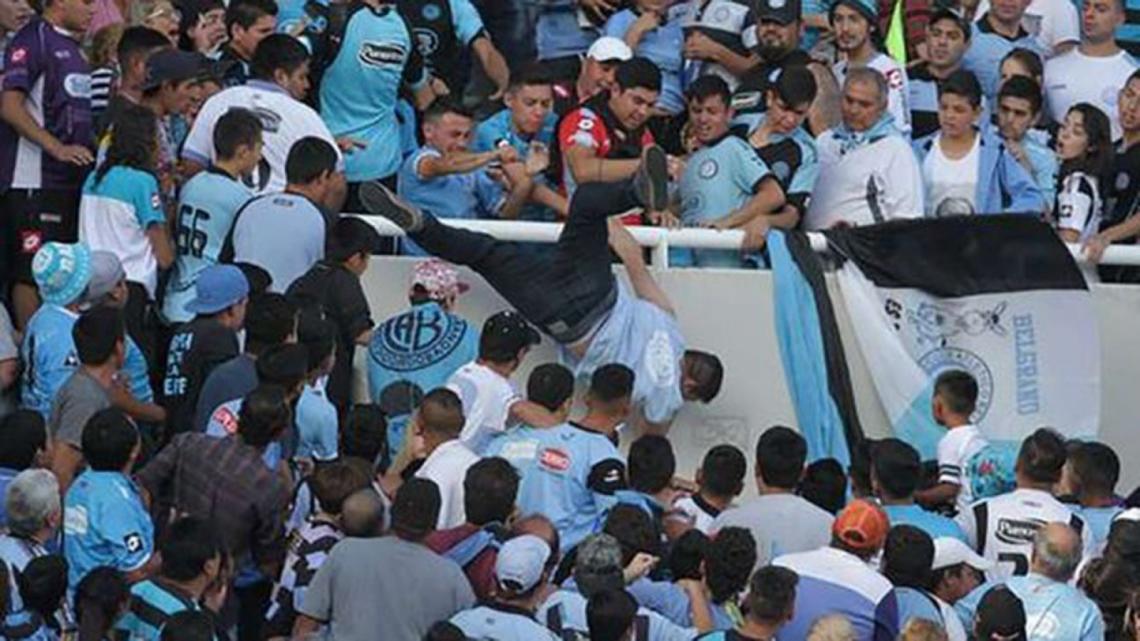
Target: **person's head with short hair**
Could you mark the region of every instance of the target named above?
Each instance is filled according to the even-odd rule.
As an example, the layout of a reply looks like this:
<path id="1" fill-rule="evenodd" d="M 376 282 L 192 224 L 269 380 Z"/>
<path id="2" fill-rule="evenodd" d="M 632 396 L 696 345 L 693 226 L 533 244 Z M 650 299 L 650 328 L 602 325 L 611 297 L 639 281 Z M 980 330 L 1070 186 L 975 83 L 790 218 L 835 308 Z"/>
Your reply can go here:
<path id="1" fill-rule="evenodd" d="M 949 428 L 967 424 L 975 410 L 978 396 L 978 383 L 972 375 L 962 370 L 948 370 L 938 375 L 934 382 L 932 399 L 932 412 L 934 420 L 940 425 Z"/>
<path id="2" fill-rule="evenodd" d="M 704 404 L 711 403 L 718 395 L 723 384 L 724 372 L 723 365 L 719 357 L 709 352 L 692 349 L 688 349 L 683 353 L 682 362 L 681 392 L 684 400 L 688 402 L 700 402 Z"/>
<path id="3" fill-rule="evenodd" d="M 171 616 L 162 627 L 158 641 L 211 641 L 215 638 L 213 618 L 204 611 L 184 610 Z"/>
<path id="4" fill-rule="evenodd" d="M 812 105 L 817 93 L 817 83 L 814 75 L 805 65 L 788 65 L 780 70 L 771 88 L 767 90 L 765 98 L 768 109 L 765 116 L 775 134 L 790 135 L 802 126 L 808 117 Z"/>
<path id="5" fill-rule="evenodd" d="M 467 522 L 481 527 L 494 523 L 506 524 L 516 509 L 516 499 L 521 478 L 516 470 L 507 460 L 500 457 L 488 457 L 479 460 L 467 469 L 464 479 L 464 508 Z"/>
<path id="6" fill-rule="evenodd" d="M 882 573 L 897 587 L 906 587 L 924 590 L 928 588 L 931 582 L 931 575 L 935 549 L 931 536 L 921 529 L 911 525 L 902 524 L 891 527 L 886 538 L 881 566 Z"/>
<path id="7" fill-rule="evenodd" d="M 643 57 L 636 56 L 619 64 L 615 74 L 615 84 L 610 92 L 609 107 L 621 127 L 628 131 L 635 131 L 645 125 L 652 113 L 661 89 L 661 72 L 654 63 Z"/>
<path id="8" fill-rule="evenodd" d="M 296 38 L 284 33 L 276 33 L 267 36 L 257 44 L 252 56 L 250 71 L 253 78 L 278 85 L 296 100 L 304 100 L 311 88 L 310 77 L 311 56 L 303 44 Z"/>
<path id="9" fill-rule="evenodd" d="M 298 309 L 296 305 L 283 295 L 278 293 L 265 293 L 251 297 L 248 304 L 245 319 L 246 339 L 245 352 L 259 357 L 269 348 L 288 343 L 295 343 L 297 339 Z"/>
<path id="10" fill-rule="evenodd" d="M 743 492 L 743 482 L 747 469 L 745 454 L 733 444 L 721 444 L 713 447 L 705 454 L 696 479 L 702 495 L 729 502 Z"/>
<path id="11" fill-rule="evenodd" d="M 47 435 L 44 417 L 38 412 L 27 409 L 19 409 L 0 419 L 0 443 L 5 444 L 0 450 L 0 468 L 19 472 L 31 468 L 44 455 L 47 444 Z"/>
<path id="12" fill-rule="evenodd" d="M 979 641 L 1027 641 L 1026 627 L 1027 619 L 1023 603 L 1010 589 L 1003 585 L 999 585 L 986 592 L 980 600 L 976 610 L 973 625 L 973 637 Z"/>
<path id="13" fill-rule="evenodd" d="M 698 141 L 703 145 L 715 144 L 728 133 L 734 114 L 731 104 L 731 91 L 726 82 L 717 75 L 709 74 L 697 78 L 686 92 L 688 119 L 692 131 Z"/>
<path id="14" fill-rule="evenodd" d="M 309 369 L 309 353 L 307 347 L 292 341 L 268 347 L 261 352 L 256 361 L 255 366 L 259 386 L 276 386 L 285 391 L 287 403 L 292 404 L 299 396 L 304 386 Z"/>
<path id="15" fill-rule="evenodd" d="M 874 493 L 886 504 L 901 503 L 910 503 L 921 479 L 922 463 L 918 451 L 907 443 L 897 438 L 881 439 L 876 445 L 872 457 L 871 480 Z"/>
<path id="16" fill-rule="evenodd" d="M 82 453 L 89 468 L 94 471 L 127 472 L 131 468 L 139 453 L 140 447 L 140 439 L 137 427 L 123 411 L 117 408 L 107 408 L 95 413 L 83 427 L 81 442 Z"/>
<path id="17" fill-rule="evenodd" d="M 1050 522 L 1040 527 L 1034 537 L 1032 555 L 1030 561 L 1030 572 L 1044 576 L 1061 583 L 1067 583 L 1073 576 L 1081 560 L 1082 550 L 1082 543 L 1080 534 L 1066 523 Z"/>
<path id="18" fill-rule="evenodd" d="M 832 547 L 845 551 L 865 560 L 872 558 L 882 549 L 890 527 L 889 519 L 883 509 L 871 501 L 864 499 L 857 499 L 848 504 L 837 516 L 832 526 Z"/>
<path id="19" fill-rule="evenodd" d="M 614 427 L 625 421 L 631 409 L 635 373 L 628 367 L 618 363 L 610 363 L 597 368 L 592 375 L 586 397 L 586 403 L 589 414 L 607 418 Z"/>
<path id="20" fill-rule="evenodd" d="M 247 62 L 251 60 L 260 43 L 274 33 L 276 27 L 278 8 L 274 0 L 235 0 L 228 5 L 225 17 L 226 30 L 229 41 L 227 48 L 240 59 Z"/>
<path id="21" fill-rule="evenodd" d="M 341 514 L 341 527 L 346 536 L 360 538 L 372 538 L 380 535 L 384 526 L 385 508 L 384 503 L 377 491 L 371 487 L 367 487 L 358 490 L 349 495 L 343 502 Z M 412 518 L 410 515 L 404 518 Z"/>
<path id="22" fill-rule="evenodd" d="M 751 572 L 757 561 L 757 545 L 752 533 L 746 527 L 723 527 L 712 536 L 706 549 L 704 568 L 705 582 L 709 589 L 711 601 L 718 605 L 734 599 L 747 585 Z"/>
<path id="23" fill-rule="evenodd" d="M 436 483 L 428 479 L 415 477 L 403 483 L 399 489 L 392 507 L 392 531 L 402 539 L 414 542 L 420 542 L 435 529 L 441 507 L 441 498 L 440 491 Z"/>
<path id="24" fill-rule="evenodd" d="M 158 162 L 158 145 L 157 140 L 148 145 L 146 137 L 150 129 L 158 130 L 158 118 L 185 113 L 192 109 L 199 94 L 198 85 L 201 78 L 209 71 L 209 60 L 200 54 L 165 47 L 150 54 L 146 62 L 146 78 L 142 85 L 143 104 L 125 104 L 123 109 L 116 113 L 110 126 L 115 132 L 107 157 L 109 161 L 114 151 L 116 156 L 122 154 L 135 162 L 114 164 L 127 164 L 141 170 L 145 153 L 146 170 L 153 171 Z M 150 126 L 139 123 L 145 113 L 149 113 Z"/>
<path id="25" fill-rule="evenodd" d="M 474 120 L 472 113 L 458 103 L 445 99 L 436 101 L 424 113 L 422 123 L 422 131 L 425 144 L 442 154 L 467 152 L 472 137 Z"/>
<path id="26" fill-rule="evenodd" d="M 878 19 L 877 4 L 869 0 L 841 0 L 832 4 L 829 13 L 829 23 L 835 34 L 836 48 L 849 56 L 866 56 L 867 50 L 874 50 L 878 32 Z"/>
<path id="27" fill-rule="evenodd" d="M 640 507 L 628 504 L 618 504 L 611 509 L 603 525 L 603 532 L 612 536 L 617 540 L 621 548 L 623 567 L 627 566 L 639 552 L 659 556 L 661 546 L 657 529 L 648 513 Z"/>
<path id="28" fill-rule="evenodd" d="M 197 590 L 203 590 L 217 578 L 223 567 L 225 551 L 224 546 L 214 527 L 209 521 L 191 516 L 184 516 L 168 526 L 159 547 L 162 563 L 160 574 L 166 579 L 181 584 L 196 584 Z"/>
<path id="29" fill-rule="evenodd" d="M 758 438 L 755 454 L 755 472 L 761 493 L 770 490 L 790 492 L 795 489 L 803 474 L 807 451 L 806 441 L 801 435 L 788 427 L 777 425 L 769 428 Z"/>
<path id="30" fill-rule="evenodd" d="M 61 554 L 49 554 L 31 559 L 20 573 L 16 574 L 16 581 L 24 609 L 37 613 L 46 620 L 53 620 L 56 612 L 61 606 L 68 588 L 68 563 Z"/>
<path id="31" fill-rule="evenodd" d="M 276 440 L 289 428 L 293 420 L 293 413 L 286 390 L 279 385 L 262 384 L 244 397 L 238 419 L 238 434 L 245 444 L 258 449 L 264 448 Z"/>
<path id="32" fill-rule="evenodd" d="M 537 331 L 519 313 L 512 310 L 506 310 L 494 314 L 485 321 L 480 335 L 479 350 L 479 360 L 502 367 L 512 373 L 520 366 L 523 360 L 532 347 L 540 343 L 541 339 Z"/>
<path id="33" fill-rule="evenodd" d="M 340 435 L 340 454 L 345 457 L 353 457 L 365 460 L 374 467 L 386 467 L 388 455 L 387 419 L 382 409 L 377 404 L 354 404 L 349 411 Z"/>
<path id="34" fill-rule="evenodd" d="M 1066 465 L 1070 467 L 1075 481 L 1078 497 L 1083 505 L 1098 507 L 1105 501 L 1112 500 L 1115 494 L 1115 488 L 1120 476 L 1120 460 L 1113 448 L 1103 443 L 1092 441 L 1080 443 L 1069 455 Z"/>
<path id="35" fill-rule="evenodd" d="M 650 495 L 656 495 L 670 488 L 676 469 L 676 460 L 671 443 L 665 436 L 646 434 L 635 440 L 631 445 L 627 459 L 629 488 Z"/>
<path id="36" fill-rule="evenodd" d="M 315 308 L 307 308 L 302 311 L 298 324 L 298 336 L 299 344 L 305 348 L 307 355 L 307 379 L 310 384 L 331 373 L 336 363 L 336 356 L 338 329 L 334 321 L 327 317 L 322 310 Z"/>
<path id="37" fill-rule="evenodd" d="M 344 202 L 347 187 L 337 151 L 333 144 L 320 137 L 310 136 L 300 139 L 292 145 L 288 154 L 285 167 L 287 184 L 287 190 L 304 195 L 327 212 L 339 212 Z"/>
<path id="38" fill-rule="evenodd" d="M 310 485 L 313 495 L 316 499 L 321 511 L 331 516 L 337 517 L 341 515 L 345 500 L 354 493 L 362 489 L 370 488 L 371 478 L 362 474 L 357 468 L 342 461 L 333 461 L 317 465 L 310 479 Z"/>
<path id="39" fill-rule="evenodd" d="M 545 363 L 535 368 L 528 377 L 527 386 L 527 399 L 545 408 L 558 417 L 563 421 L 567 419 L 573 406 L 575 381 L 573 373 L 566 367 L 559 363 Z"/>
<path id="40" fill-rule="evenodd" d="M 998 0 L 990 4 L 990 8 L 983 20 L 988 20 L 991 24 L 996 23 L 1002 25 L 1007 29 L 1012 30 L 1018 29 L 1023 19 L 1031 0 Z"/>
<path id="41" fill-rule="evenodd" d="M 506 108 L 510 110 L 512 123 L 517 131 L 528 136 L 532 136 L 540 132 L 552 112 L 553 102 L 553 86 L 548 73 L 537 63 L 531 63 L 511 73 L 510 81 L 503 99 Z"/>
<path id="42" fill-rule="evenodd" d="M 970 23 L 953 8 L 945 8 L 934 12 L 926 27 L 927 61 L 929 67 L 943 74 L 947 71 L 959 68 L 966 51 L 970 45 L 972 30 Z"/>
<path id="43" fill-rule="evenodd" d="M 167 36 L 153 29 L 141 25 L 126 28 L 117 42 L 116 55 L 120 71 L 120 87 L 135 93 L 141 92 L 146 76 L 146 61 L 150 54 L 157 50 L 170 46 L 170 42 Z"/>
<path id="44" fill-rule="evenodd" d="M 1126 9 L 1124 0 L 1090 0 L 1082 4 L 1081 27 L 1081 44 L 1097 46 L 1114 43 L 1117 30 L 1126 22 Z"/>
<path id="45" fill-rule="evenodd" d="M 1070 107 L 1064 118 L 1056 139 L 1056 153 L 1061 165 L 1059 172 L 1062 177 L 1073 172 L 1083 172 L 1098 181 L 1103 188 L 1110 178 L 1114 152 L 1112 137 L 1111 124 L 1106 114 L 1099 108 L 1087 102 L 1081 102 Z"/>
<path id="46" fill-rule="evenodd" d="M 975 134 L 975 126 L 982 113 L 982 89 L 976 77 L 970 70 L 959 69 L 938 84 L 938 116 L 941 135 L 953 139 L 961 139 Z"/>
<path id="47" fill-rule="evenodd" d="M 94 368 L 106 365 L 117 370 L 121 368 L 125 360 L 125 327 L 121 310 L 108 307 L 97 307 L 81 314 L 72 327 L 72 336 L 79 362 L 86 366 Z"/>
<path id="48" fill-rule="evenodd" d="M 590 597 L 587 603 L 586 615 L 589 638 L 593 641 L 630 641 L 633 637 L 633 628 L 638 609 L 638 603 L 626 590 L 619 588 L 601 591 Z"/>
<path id="49" fill-rule="evenodd" d="M 1065 442 L 1058 432 L 1049 428 L 1039 428 L 1023 440 L 1017 457 L 1016 470 L 1019 487 L 1037 487 L 1049 492 L 1060 479 L 1067 456 L 1067 450 Z"/>
<path id="50" fill-rule="evenodd" d="M 908 620 L 903 627 L 897 641 L 949 641 L 946 630 L 940 624 L 928 619 L 915 617 Z"/>
<path id="51" fill-rule="evenodd" d="M 614 89 L 616 72 L 621 63 L 632 58 L 633 54 L 629 46 L 620 38 L 609 36 L 603 36 L 596 39 L 587 51 L 581 66 L 577 82 L 578 93 L 577 99 L 582 102 L 603 91 L 610 91 Z"/>
<path id="52" fill-rule="evenodd" d="M 102 639 L 109 633 L 116 622 L 126 611 L 130 601 L 130 586 L 125 576 L 113 567 L 101 566 L 89 571 L 75 586 L 74 605 L 74 615 L 80 639 Z"/>
<path id="53" fill-rule="evenodd" d="M 841 107 L 843 123 L 852 131 L 863 132 L 872 128 L 886 113 L 889 93 L 889 88 L 883 75 L 875 69 L 866 67 L 857 67 L 848 69 L 842 90 Z"/>
<path id="54" fill-rule="evenodd" d="M 1042 86 L 1044 69 L 1041 57 L 1034 51 L 1027 48 L 1018 47 L 1011 50 L 1004 56 L 999 64 L 1000 84 L 1004 85 L 1011 77 L 1022 76 L 1032 79 Z"/>
<path id="55" fill-rule="evenodd" d="M 1004 139 L 1015 142 L 1021 142 L 1036 121 L 1041 110 L 1043 98 L 1040 85 L 1033 78 L 1017 75 L 1002 83 L 998 95 L 998 107 L 997 120 L 999 131 Z"/>
<path id="56" fill-rule="evenodd" d="M 96 170 L 93 177 L 94 182 L 97 186 L 114 167 L 124 167 L 148 173 L 155 172 L 158 163 L 157 124 L 154 112 L 142 105 L 124 104 L 119 110 L 112 112 L 112 122 L 110 126 L 114 132 L 107 149 L 105 159 Z M 164 87 L 169 86 L 169 91 L 162 89 L 170 98 L 171 102 L 166 113 L 182 113 L 174 110 L 181 108 L 184 112 L 188 97 L 183 100 L 183 93 L 188 92 L 183 86 L 187 81 L 164 83 Z"/>
<path id="57" fill-rule="evenodd" d="M 367 271 L 371 255 L 380 253 L 383 248 L 382 238 L 372 225 L 356 217 L 340 217 L 333 225 L 326 242 L 326 258 L 343 266 L 357 276 L 361 276 Z"/>
<path id="58" fill-rule="evenodd" d="M 449 621 L 439 621 L 432 625 L 423 638 L 423 641 L 469 641 L 464 632 L 457 626 Z"/>
<path id="59" fill-rule="evenodd" d="M 693 528 L 685 532 L 673 542 L 669 549 L 666 566 L 675 582 L 681 579 L 701 580 L 704 576 L 703 565 L 709 543 L 709 537 L 699 529 Z"/>
<path id="60" fill-rule="evenodd" d="M 810 627 L 805 641 L 859 641 L 854 628 L 846 616 L 839 614 L 831 614 L 819 618 Z"/>
<path id="61" fill-rule="evenodd" d="M 1124 133 L 1133 135 L 1140 130 L 1140 69 L 1136 69 L 1129 77 L 1119 91 L 1117 105 L 1119 122 Z"/>
<path id="62" fill-rule="evenodd" d="M 236 173 L 237 177 L 247 176 L 258 166 L 262 158 L 263 146 L 263 126 L 261 121 L 252 110 L 241 108 L 232 108 L 218 118 L 213 130 L 213 148 L 216 155 L 215 163 L 220 163 Z"/>
<path id="63" fill-rule="evenodd" d="M 748 593 L 744 601 L 747 613 L 747 620 L 765 626 L 776 628 L 793 619 L 798 577 L 797 573 L 787 568 L 773 565 L 767 565 L 757 570 L 751 577 Z"/>
<path id="64" fill-rule="evenodd" d="M 8 484 L 4 498 L 8 529 L 11 534 L 25 538 L 38 540 L 45 542 L 54 535 L 62 520 L 62 508 L 59 483 L 56 477 L 50 470 L 34 468 L 25 470 L 16 475 Z"/>
<path id="65" fill-rule="evenodd" d="M 495 561 L 494 574 L 496 581 L 495 600 L 522 608 L 532 613 L 547 596 L 544 589 L 548 582 L 556 564 L 551 564 L 552 552 L 547 542 L 537 536 L 526 534 L 508 539 L 499 549 Z"/>
<path id="66" fill-rule="evenodd" d="M 458 438 L 465 424 L 462 402 L 455 392 L 447 388 L 441 387 L 431 391 L 425 395 L 412 419 L 415 433 L 423 437 L 429 448 Z"/>
<path id="67" fill-rule="evenodd" d="M 813 462 L 806 467 L 797 492 L 806 500 L 833 515 L 838 513 L 846 504 L 847 484 L 848 477 L 841 464 L 835 458 L 825 458 Z"/>

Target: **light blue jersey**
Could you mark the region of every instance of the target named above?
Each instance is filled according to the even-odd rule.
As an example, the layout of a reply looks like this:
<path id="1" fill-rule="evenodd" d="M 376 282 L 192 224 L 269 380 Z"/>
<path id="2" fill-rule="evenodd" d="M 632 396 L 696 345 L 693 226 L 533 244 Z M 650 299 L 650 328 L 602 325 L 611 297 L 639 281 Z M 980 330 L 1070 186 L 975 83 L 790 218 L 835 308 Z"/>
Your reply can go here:
<path id="1" fill-rule="evenodd" d="M 1104 622 L 1097 605 L 1076 588 L 1033 573 L 1027 575 L 1010 577 L 1004 584 L 1022 601 L 1025 610 L 1028 641 L 1102 641 L 1105 637 Z M 955 604 L 955 608 L 963 623 L 972 626 L 977 607 L 984 595 L 1000 583 L 990 582 L 975 589 Z"/>
<path id="2" fill-rule="evenodd" d="M 493 639 L 497 641 L 560 641 L 557 637 L 524 611 L 519 609 L 494 603 L 477 606 L 469 610 L 462 611 L 452 617 L 450 621 L 463 632 L 467 639 Z"/>
<path id="3" fill-rule="evenodd" d="M 151 579 L 134 584 L 130 589 L 131 597 L 130 608 L 115 625 L 114 629 L 126 633 L 128 641 L 158 641 L 163 626 L 169 618 L 180 612 L 201 610 L 196 601 L 189 595 L 182 593 L 175 588 L 158 581 Z"/>
<path id="4" fill-rule="evenodd" d="M 572 423 L 566 423 L 552 428 L 537 429 L 526 426 L 513 429 L 491 441 L 484 456 L 500 456 L 511 462 L 521 475 L 517 504 L 522 514 L 542 513 L 551 519 L 560 534 L 562 551 L 566 552 L 586 537 L 599 529 L 604 515 L 615 503 L 614 493 L 625 487 L 625 465 L 623 456 L 607 436 Z"/>
<path id="5" fill-rule="evenodd" d="M 162 314 L 167 321 L 173 324 L 188 322 L 195 315 L 185 310 L 186 303 L 195 298 L 194 286 L 200 273 L 218 262 L 226 238 L 232 226 L 236 212 L 252 197 L 252 192 L 243 184 L 219 169 L 211 168 L 194 176 L 182 187 L 178 213 L 176 242 L 177 253 L 170 278 L 166 286 Z"/>
<path id="6" fill-rule="evenodd" d="M 647 58 L 657 66 L 661 73 L 661 87 L 656 106 L 671 115 L 679 114 L 685 109 L 684 90 L 682 84 L 684 36 L 681 23 L 689 10 L 687 3 L 679 3 L 669 9 L 663 25 L 645 32 L 634 51 L 635 55 Z M 632 9 L 625 9 L 612 15 L 605 24 L 602 30 L 602 35 L 624 40 L 626 34 L 639 17 L 640 13 Z"/>
<path id="7" fill-rule="evenodd" d="M 968 543 L 964 534 L 956 522 L 948 517 L 923 509 L 920 505 L 911 504 L 909 505 L 887 505 L 883 506 L 892 526 L 905 524 L 913 526 L 924 531 L 933 539 L 944 537 L 956 538 L 964 543 Z"/>
<path id="8" fill-rule="evenodd" d="M 535 618 L 561 638 L 567 638 L 565 633 L 571 631 L 587 637 L 589 632 L 587 618 L 587 599 L 575 589 L 561 589 L 550 596 L 540 607 Z M 698 635 L 697 629 L 680 627 L 656 612 L 643 606 L 638 609 L 634 624 L 635 629 L 644 631 L 644 635 L 634 637 L 640 641 L 689 641 Z"/>
<path id="9" fill-rule="evenodd" d="M 686 226 L 694 226 L 722 218 L 743 206 L 757 193 L 763 180 L 771 174 L 770 169 L 747 142 L 737 137 L 727 134 L 719 140 L 704 146 L 693 154 L 688 161 L 680 183 L 682 201 L 681 221 Z M 671 251 L 670 261 L 679 266 L 722 267 L 739 267 L 741 263 L 740 252 L 731 250 L 701 250 L 679 249 Z"/>
<path id="10" fill-rule="evenodd" d="M 497 218 L 499 210 L 505 201 L 506 193 L 502 186 L 490 176 L 483 167 L 469 172 L 452 174 L 426 179 L 421 177 L 418 170 L 421 162 L 428 157 L 442 158 L 442 153 L 430 146 L 425 146 L 406 159 L 400 168 L 398 176 L 398 195 L 413 205 L 444 219 L 462 219 Z M 402 242 L 405 254 L 423 256 L 428 255 L 408 238 Z"/>
<path id="11" fill-rule="evenodd" d="M 415 305 L 410 309 L 381 323 L 374 331 L 368 350 L 368 381 L 371 401 L 381 406 L 389 417 L 388 434 L 390 451 L 400 452 L 407 420 L 417 402 L 414 398 L 446 384 L 451 375 L 463 365 L 476 359 L 478 354 L 479 330 L 460 316 L 446 312 L 436 301 Z"/>
<path id="12" fill-rule="evenodd" d="M 396 104 L 401 86 L 419 89 L 427 79 L 421 58 L 407 24 L 392 5 L 383 5 L 377 10 L 362 4 L 348 19 L 339 52 L 324 74 L 320 91 L 321 114 L 335 137 L 348 136 L 364 143 L 366 151 L 345 156 L 346 177 L 351 183 L 393 176 L 399 168 L 401 156 L 396 115 Z"/>
<path id="13" fill-rule="evenodd" d="M 1084 534 L 1086 536 L 1092 535 L 1094 542 L 1094 549 L 1099 552 L 1104 549 L 1113 520 L 1124 509 L 1121 505 L 1103 507 L 1082 507 L 1074 511 L 1084 520 L 1088 527 Z"/>
<path id="14" fill-rule="evenodd" d="M 237 398 L 226 402 L 216 408 L 211 414 L 207 422 L 206 434 L 216 438 L 224 438 L 238 433 L 240 412 L 243 405 L 243 399 Z M 269 469 L 274 470 L 278 467 L 283 457 L 282 445 L 279 440 L 268 444 L 262 454 L 262 460 Z"/>
<path id="15" fill-rule="evenodd" d="M 576 0 L 528 0 L 530 4 L 537 5 L 538 17 L 535 27 L 535 40 L 539 60 L 547 60 L 561 57 L 583 55 L 598 36 L 598 30 L 592 27 L 583 27 L 579 19 Z"/>
<path id="16" fill-rule="evenodd" d="M 513 124 L 512 115 L 510 109 L 503 109 L 476 126 L 472 146 L 472 151 L 483 152 L 498 148 L 501 144 L 508 144 L 518 152 L 521 158 L 526 158 L 529 153 L 529 147 L 532 142 L 537 142 L 552 148 L 558 118 L 552 111 L 547 113 L 537 133 L 529 137 L 518 131 Z M 521 220 L 553 222 L 556 218 L 555 212 L 550 208 L 531 202 L 523 206 L 518 217 Z M 556 189 L 556 185 L 551 185 L 544 174 L 535 177 L 536 184 Z"/>
<path id="17" fill-rule="evenodd" d="M 993 31 L 986 15 L 972 24 L 972 34 L 969 46 L 962 61 L 963 68 L 975 74 L 988 101 L 992 103 L 998 92 L 1000 81 L 1000 64 L 1005 55 L 1016 48 L 1030 49 L 1044 60 L 1044 53 L 1036 37 L 1021 29 L 1017 37 L 1012 40 Z"/>
<path id="18" fill-rule="evenodd" d="M 313 459 L 319 461 L 328 461 L 338 458 L 338 416 L 336 408 L 328 399 L 323 380 L 312 384 L 306 384 L 302 391 L 296 407 L 296 422 L 298 433 L 297 457 Z"/>
<path id="19" fill-rule="evenodd" d="M 635 406 L 640 406 L 646 419 L 654 423 L 665 423 L 671 420 L 684 403 L 681 393 L 681 363 L 685 350 L 685 342 L 676 319 L 671 315 L 650 302 L 639 299 L 626 289 L 624 284 L 619 282 L 617 299 L 607 319 L 595 334 L 581 361 L 574 363 L 571 355 L 565 354 L 580 379 L 589 377 L 597 368 L 610 363 L 621 363 L 634 371 L 635 375 L 632 399 Z"/>
<path id="20" fill-rule="evenodd" d="M 89 469 L 78 476 L 68 490 L 64 502 L 63 549 L 69 568 L 69 584 L 72 590 L 89 571 L 100 566 L 108 566 L 125 573 L 139 570 L 149 561 L 154 551 L 154 530 L 150 516 L 142 501 L 137 487 L 127 476 L 119 472 L 97 471 Z"/>
<path id="21" fill-rule="evenodd" d="M 52 400 L 79 365 L 72 333 L 78 314 L 58 305 L 44 304 L 37 311 L 29 322 L 21 347 L 21 358 L 25 366 L 22 376 L 21 407 L 41 412 L 45 419 L 49 417 Z M 127 335 L 125 360 L 123 371 L 128 376 L 128 386 L 133 396 L 138 400 L 146 403 L 153 402 L 154 395 L 150 384 L 146 359 L 133 339 Z"/>

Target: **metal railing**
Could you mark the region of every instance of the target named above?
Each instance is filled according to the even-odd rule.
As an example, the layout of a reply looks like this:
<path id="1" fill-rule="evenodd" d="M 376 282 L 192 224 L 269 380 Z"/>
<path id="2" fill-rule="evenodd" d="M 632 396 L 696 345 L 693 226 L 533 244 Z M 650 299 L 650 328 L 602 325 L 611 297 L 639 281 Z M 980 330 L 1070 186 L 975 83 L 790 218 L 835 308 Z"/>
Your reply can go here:
<path id="1" fill-rule="evenodd" d="M 651 261 L 654 267 L 669 268 L 669 248 L 711 249 L 732 250 L 740 248 L 744 234 L 738 230 L 728 230 L 722 231 L 698 228 L 671 229 L 643 226 L 627 227 L 639 244 L 651 250 Z M 502 240 L 520 242 L 555 243 L 562 229 L 562 223 L 468 219 L 447 219 L 446 224 L 457 227 L 486 233 Z M 1105 250 L 1100 264 L 1140 266 L 1140 246 L 1113 245 Z M 370 223 L 381 235 L 390 237 L 403 236 L 403 231 L 382 217 L 374 216 L 358 216 L 363 220 Z M 826 252 L 828 246 L 825 236 L 817 232 L 809 232 L 808 236 L 813 249 L 818 252 Z M 1069 250 L 1079 262 L 1085 262 L 1079 244 L 1066 244 Z"/>

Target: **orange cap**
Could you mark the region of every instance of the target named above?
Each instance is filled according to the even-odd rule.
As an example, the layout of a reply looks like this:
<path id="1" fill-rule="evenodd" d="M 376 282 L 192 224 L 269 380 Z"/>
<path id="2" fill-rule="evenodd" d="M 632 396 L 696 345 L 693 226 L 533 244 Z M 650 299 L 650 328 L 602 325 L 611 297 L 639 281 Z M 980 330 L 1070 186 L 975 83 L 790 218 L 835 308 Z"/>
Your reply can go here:
<path id="1" fill-rule="evenodd" d="M 884 543 L 890 527 L 888 516 L 878 505 L 870 501 L 860 499 L 850 503 L 838 514 L 833 524 L 833 535 L 850 548 L 862 551 L 872 551 L 880 549 Z"/>

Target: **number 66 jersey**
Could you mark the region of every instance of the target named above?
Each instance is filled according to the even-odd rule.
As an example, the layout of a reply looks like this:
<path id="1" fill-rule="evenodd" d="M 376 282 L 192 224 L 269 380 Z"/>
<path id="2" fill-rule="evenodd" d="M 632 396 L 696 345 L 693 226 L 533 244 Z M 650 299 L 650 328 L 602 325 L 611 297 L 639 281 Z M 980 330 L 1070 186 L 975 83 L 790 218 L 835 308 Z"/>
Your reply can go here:
<path id="1" fill-rule="evenodd" d="M 1001 581 L 1012 576 L 1028 575 L 1033 546 L 1033 539 L 1039 527 L 1052 521 L 1069 524 L 1082 538 L 1083 558 L 1088 558 L 1094 549 L 1094 543 L 1082 519 L 1048 492 L 1036 489 L 1020 488 L 1008 493 L 977 501 L 958 515 L 957 520 L 967 538 L 967 542 L 983 557 L 995 563 L 994 568 L 986 573 L 986 581 Z"/>

